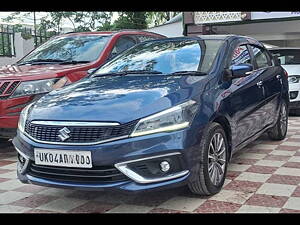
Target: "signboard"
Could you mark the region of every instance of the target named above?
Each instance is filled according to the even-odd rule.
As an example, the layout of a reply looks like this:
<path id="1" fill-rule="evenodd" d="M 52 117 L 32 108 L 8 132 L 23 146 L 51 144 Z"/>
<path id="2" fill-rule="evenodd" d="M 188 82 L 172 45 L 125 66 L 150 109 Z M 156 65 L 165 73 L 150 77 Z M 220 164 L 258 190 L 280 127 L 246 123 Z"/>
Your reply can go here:
<path id="1" fill-rule="evenodd" d="M 295 17 L 300 17 L 300 13 L 299 11 L 289 12 L 280 12 L 276 11 L 274 12 L 251 12 L 251 20 L 266 19 L 286 18 Z"/>
<path id="2" fill-rule="evenodd" d="M 258 12 L 232 12 L 234 11 L 226 12 L 214 12 L 210 11 L 208 12 L 194 12 L 194 23 L 197 24 L 208 24 L 219 23 L 236 22 L 248 20 L 257 20 L 270 19 L 291 18 L 295 18 L 299 17 L 300 20 L 300 11 L 286 12 L 282 11 L 282 12 L 278 11 L 270 12 L 272 11 Z"/>
<path id="3" fill-rule="evenodd" d="M 236 21 L 240 21 L 244 20 L 247 16 L 247 14 L 243 12 L 232 12 L 234 11 L 226 12 L 213 12 L 209 11 L 211 12 L 194 12 L 194 20 L 195 24 L 215 23 L 229 22 Z"/>

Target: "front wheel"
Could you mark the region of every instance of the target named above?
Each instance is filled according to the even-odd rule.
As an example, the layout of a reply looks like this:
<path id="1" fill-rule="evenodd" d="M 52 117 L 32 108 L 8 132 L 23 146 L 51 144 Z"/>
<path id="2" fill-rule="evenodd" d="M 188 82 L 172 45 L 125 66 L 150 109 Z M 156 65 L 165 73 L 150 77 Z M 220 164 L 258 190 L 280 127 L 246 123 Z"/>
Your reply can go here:
<path id="1" fill-rule="evenodd" d="M 203 136 L 198 151 L 200 161 L 197 163 L 195 171 L 196 175 L 194 180 L 188 183 L 189 189 L 194 193 L 200 195 L 213 195 L 219 192 L 224 184 L 227 169 L 228 159 L 228 145 L 226 135 L 221 125 L 217 123 L 212 123 L 209 127 L 207 131 Z"/>
<path id="2" fill-rule="evenodd" d="M 283 101 L 281 105 L 278 119 L 274 127 L 272 128 L 268 131 L 268 135 L 271 140 L 281 140 L 285 139 L 287 133 L 288 123 L 288 118 L 287 105 L 285 101 Z"/>

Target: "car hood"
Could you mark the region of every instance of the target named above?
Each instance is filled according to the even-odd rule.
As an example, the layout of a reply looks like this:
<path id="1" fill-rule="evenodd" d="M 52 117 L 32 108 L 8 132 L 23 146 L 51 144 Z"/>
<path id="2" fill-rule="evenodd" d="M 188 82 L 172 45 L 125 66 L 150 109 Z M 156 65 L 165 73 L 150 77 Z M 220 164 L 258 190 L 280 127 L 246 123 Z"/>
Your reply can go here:
<path id="1" fill-rule="evenodd" d="M 296 65 L 280 65 L 287 71 L 288 75 L 300 75 L 300 64 Z"/>
<path id="2" fill-rule="evenodd" d="M 76 68 L 77 69 L 81 67 L 86 66 L 86 64 L 70 65 L 49 64 L 44 64 L 40 65 L 20 65 L 22 66 L 14 65 L 8 65 L 0 67 L 0 79 L 30 79 L 29 76 L 33 77 L 34 78 L 39 75 L 46 75 L 44 76 L 56 74 L 60 72 L 64 73 L 68 71 Z"/>
<path id="3" fill-rule="evenodd" d="M 109 76 L 93 78 L 85 78 L 80 81 L 63 88 L 55 90 L 44 96 L 36 102 L 30 111 L 29 120 L 48 120 L 71 121 L 107 121 L 124 123 L 147 116 L 171 107 L 194 97 L 198 94 L 205 83 L 205 77 L 187 76 L 177 76 L 155 75 L 147 76 L 143 75 L 131 76 Z"/>

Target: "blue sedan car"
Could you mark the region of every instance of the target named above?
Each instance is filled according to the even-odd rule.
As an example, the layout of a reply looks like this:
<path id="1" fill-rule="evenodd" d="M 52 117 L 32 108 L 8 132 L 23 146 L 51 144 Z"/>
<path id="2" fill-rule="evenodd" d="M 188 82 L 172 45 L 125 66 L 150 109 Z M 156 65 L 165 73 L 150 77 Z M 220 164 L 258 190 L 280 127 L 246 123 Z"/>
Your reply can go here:
<path id="1" fill-rule="evenodd" d="M 272 57 L 262 44 L 252 38 L 234 35 L 206 35 L 195 37 L 182 37 L 147 41 L 129 49 L 105 64 L 88 77 L 63 88 L 51 92 L 25 108 L 22 112 L 19 122 L 17 136 L 12 140 L 19 157 L 17 174 L 20 181 L 45 186 L 91 190 L 116 190 L 130 192 L 157 190 L 187 185 L 192 192 L 201 195 L 213 195 L 220 191 L 224 183 L 227 167 L 233 154 L 266 132 L 272 140 L 282 140 L 286 137 L 289 101 L 287 75 L 276 59 Z"/>

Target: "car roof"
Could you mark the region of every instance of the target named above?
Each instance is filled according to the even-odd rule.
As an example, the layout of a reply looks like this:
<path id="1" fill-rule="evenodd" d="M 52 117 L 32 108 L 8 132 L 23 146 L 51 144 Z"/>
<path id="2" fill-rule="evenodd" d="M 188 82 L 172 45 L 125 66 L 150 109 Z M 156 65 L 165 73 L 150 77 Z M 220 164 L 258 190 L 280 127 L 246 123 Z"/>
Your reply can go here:
<path id="1" fill-rule="evenodd" d="M 275 50 L 300 50 L 300 47 L 275 47 L 273 48 L 269 48 L 270 51 Z"/>
<path id="2" fill-rule="evenodd" d="M 235 37 L 239 37 L 236 35 L 231 34 L 227 34 L 225 35 L 221 34 L 219 35 L 197 35 L 197 37 L 199 37 L 203 39 L 212 39 L 221 40 L 225 40 L 229 38 Z"/>
<path id="3" fill-rule="evenodd" d="M 156 33 L 147 31 L 131 29 L 122 29 L 124 30 L 112 31 L 96 31 L 78 32 L 69 32 L 64 34 L 58 35 L 61 36 L 65 36 L 82 35 L 107 35 L 124 34 L 139 34 L 152 35 L 162 37 L 166 37 L 166 36 Z"/>
<path id="4" fill-rule="evenodd" d="M 238 35 L 232 34 L 228 34 L 224 35 L 203 35 L 187 36 L 183 36 L 173 37 L 161 39 L 155 40 L 150 40 L 146 42 L 156 41 L 160 41 L 177 40 L 194 40 L 199 39 L 208 40 L 222 40 L 239 39 L 239 38 L 246 39 L 251 43 L 255 43 L 262 46 L 262 43 L 261 43 L 255 39 L 250 37 Z"/>

